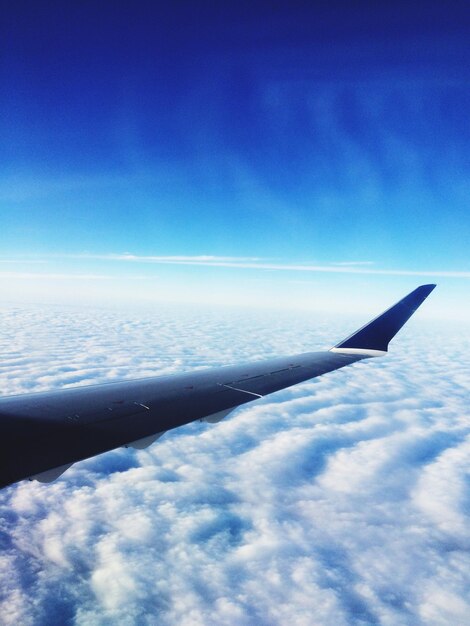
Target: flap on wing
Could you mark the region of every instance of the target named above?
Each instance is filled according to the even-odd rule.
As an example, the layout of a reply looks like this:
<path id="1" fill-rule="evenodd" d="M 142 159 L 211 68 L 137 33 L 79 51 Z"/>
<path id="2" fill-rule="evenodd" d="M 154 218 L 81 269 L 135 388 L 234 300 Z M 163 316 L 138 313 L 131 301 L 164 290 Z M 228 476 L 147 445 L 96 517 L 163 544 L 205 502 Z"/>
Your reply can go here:
<path id="1" fill-rule="evenodd" d="M 144 449 L 148 447 L 157 440 L 164 435 L 166 431 L 162 431 L 153 435 L 148 436 L 129 443 L 124 446 L 125 448 L 131 447 L 135 449 Z"/>
<path id="2" fill-rule="evenodd" d="M 63 473 L 73 465 L 73 463 L 69 463 L 71 464 L 66 464 L 43 472 L 30 477 L 30 480 L 36 480 L 43 483 L 48 483 L 52 482 L 62 475 Z"/>
<path id="3" fill-rule="evenodd" d="M 219 422 L 223 419 L 230 413 L 235 409 L 233 408 L 228 408 L 230 409 L 223 410 L 216 413 L 214 413 L 205 417 L 201 418 L 200 422 L 205 422 L 213 424 Z"/>

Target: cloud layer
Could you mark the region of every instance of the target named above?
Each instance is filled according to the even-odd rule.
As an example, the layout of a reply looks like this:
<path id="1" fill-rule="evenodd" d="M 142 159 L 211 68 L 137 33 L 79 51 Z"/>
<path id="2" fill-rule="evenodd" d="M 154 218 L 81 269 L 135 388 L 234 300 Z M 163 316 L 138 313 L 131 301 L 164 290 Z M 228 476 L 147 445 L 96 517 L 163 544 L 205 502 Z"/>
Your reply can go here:
<path id="1" fill-rule="evenodd" d="M 118 450 L 78 464 L 51 486 L 25 482 L 0 491 L 0 565 L 1 613 L 4 624 L 102 624 L 265 625 L 434 624 L 465 623 L 470 612 L 469 493 L 470 420 L 468 411 L 469 343 L 461 329 L 443 330 L 413 321 L 396 340 L 387 359 L 363 363 L 275 394 L 239 410 L 218 425 L 193 424 L 172 432 L 145 451 Z M 0 384 L 4 394 L 153 374 L 323 348 L 354 329 L 356 320 L 232 312 L 162 308 L 155 312 L 16 307 L 2 310 Z"/>

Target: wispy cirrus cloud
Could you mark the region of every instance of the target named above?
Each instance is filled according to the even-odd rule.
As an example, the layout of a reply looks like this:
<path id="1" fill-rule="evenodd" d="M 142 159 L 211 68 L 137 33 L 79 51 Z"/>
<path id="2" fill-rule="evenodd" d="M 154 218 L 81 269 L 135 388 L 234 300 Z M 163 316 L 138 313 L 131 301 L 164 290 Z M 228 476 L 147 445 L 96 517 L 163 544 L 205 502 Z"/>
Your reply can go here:
<path id="1" fill-rule="evenodd" d="M 323 273 L 356 274 L 373 275 L 462 278 L 466 279 L 470 278 L 470 271 L 430 269 L 385 269 L 369 267 L 375 263 L 371 261 L 343 261 L 326 264 L 275 262 L 256 257 L 231 257 L 204 255 L 198 256 L 180 256 L 136 255 L 128 253 L 118 254 L 98 254 L 66 255 L 70 258 L 92 259 L 106 261 L 138 263 L 202 266 L 260 270 Z"/>
<path id="2" fill-rule="evenodd" d="M 0 258 L 0 263 L 9 264 L 46 264 L 48 261 L 45 259 L 37 259 L 39 258 L 31 259 L 24 259 L 12 258 Z"/>
<path id="3" fill-rule="evenodd" d="M 116 276 L 91 273 L 86 274 L 73 272 L 68 273 L 44 272 L 34 272 L 0 271 L 0 278 L 9 279 L 39 279 L 37 278 L 48 280 L 78 280 L 82 281 L 97 280 L 115 280 Z"/>
<path id="4" fill-rule="evenodd" d="M 374 261 L 344 261 L 342 262 L 332 262 L 331 265 L 338 266 L 367 266 L 374 265 Z"/>
<path id="5" fill-rule="evenodd" d="M 292 263 L 285 261 L 276 261 L 259 257 L 204 255 L 140 255 L 127 253 L 118 253 L 94 254 L 91 253 L 47 255 L 38 259 L 32 256 L 31 263 L 43 263 L 62 260 L 89 261 L 97 261 L 136 264 L 174 265 L 200 267 L 212 267 L 289 272 L 345 274 L 380 276 L 409 276 L 437 278 L 449 278 L 470 279 L 470 271 L 433 269 L 395 268 L 378 268 L 373 261 L 332 261 L 328 263 Z M 25 258 L 20 258 L 18 262 L 26 263 Z M 13 263 L 12 258 L 3 262 Z"/>

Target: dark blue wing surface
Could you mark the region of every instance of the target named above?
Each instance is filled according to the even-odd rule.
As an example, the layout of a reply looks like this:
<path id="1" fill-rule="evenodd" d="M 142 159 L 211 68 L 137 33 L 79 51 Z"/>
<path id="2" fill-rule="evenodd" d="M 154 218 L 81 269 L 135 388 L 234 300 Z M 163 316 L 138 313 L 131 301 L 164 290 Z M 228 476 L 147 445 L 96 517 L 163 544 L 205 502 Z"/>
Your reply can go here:
<path id="1" fill-rule="evenodd" d="M 437 285 L 430 284 L 420 286 L 386 311 L 351 335 L 346 339 L 335 346 L 335 348 L 360 349 L 366 350 L 387 351 L 389 342 L 397 333 Z"/>
<path id="2" fill-rule="evenodd" d="M 276 391 L 384 352 L 390 340 L 432 290 L 433 284 L 418 288 L 393 307 L 329 351 L 308 353 L 240 365 L 229 366 L 173 375 L 0 398 L 0 488 L 29 477 L 46 482 L 53 480 L 73 463 L 121 446 L 146 447 L 166 431 L 196 420 L 215 422 L 237 407 Z"/>

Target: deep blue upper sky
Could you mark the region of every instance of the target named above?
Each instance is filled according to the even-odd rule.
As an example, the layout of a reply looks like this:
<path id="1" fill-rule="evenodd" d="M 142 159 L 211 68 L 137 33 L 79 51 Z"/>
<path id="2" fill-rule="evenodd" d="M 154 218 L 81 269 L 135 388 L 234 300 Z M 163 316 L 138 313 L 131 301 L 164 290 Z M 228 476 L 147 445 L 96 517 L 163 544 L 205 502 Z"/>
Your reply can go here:
<path id="1" fill-rule="evenodd" d="M 2 8 L 0 79 L 0 173 L 1 249 L 4 256 L 128 252 L 138 255 L 207 255 L 264 258 L 281 262 L 327 263 L 369 261 L 378 269 L 392 270 L 468 272 L 470 137 L 468 114 L 470 102 L 470 11 L 462 4 L 428 2 L 386 6 L 369 3 L 234 3 L 18 2 Z M 74 271 L 100 268 L 74 265 Z"/>

